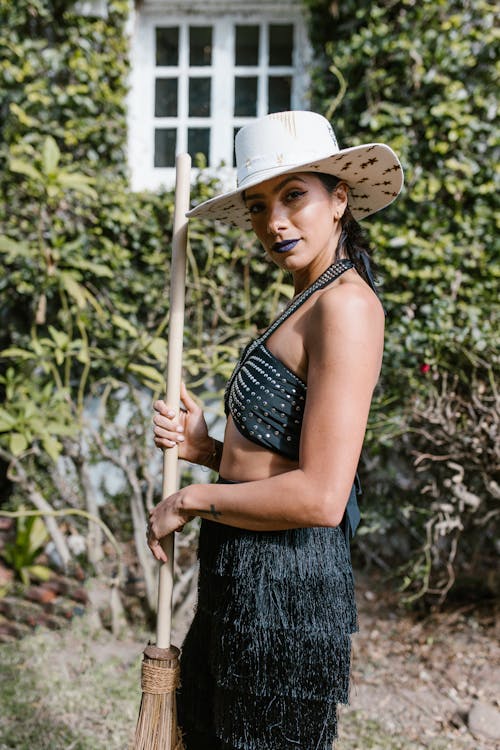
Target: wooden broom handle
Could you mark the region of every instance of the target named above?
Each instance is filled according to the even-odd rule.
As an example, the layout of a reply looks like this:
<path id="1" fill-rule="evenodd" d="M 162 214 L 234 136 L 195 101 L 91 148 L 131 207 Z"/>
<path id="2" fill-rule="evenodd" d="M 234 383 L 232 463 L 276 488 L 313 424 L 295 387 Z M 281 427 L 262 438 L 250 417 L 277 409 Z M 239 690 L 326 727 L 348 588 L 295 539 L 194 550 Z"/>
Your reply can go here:
<path id="1" fill-rule="evenodd" d="M 182 362 L 185 292 L 187 232 L 188 220 L 185 215 L 189 208 L 191 159 L 188 153 L 176 156 L 176 177 L 170 288 L 170 304 L 166 384 L 166 404 L 178 417 L 182 372 Z M 168 563 L 161 564 L 159 572 L 157 626 L 157 647 L 166 649 L 170 648 L 171 632 L 174 555 L 174 533 L 162 540 L 162 546 L 168 558 Z M 169 496 L 178 490 L 178 448 L 176 446 L 163 452 L 163 471 L 162 498 Z"/>

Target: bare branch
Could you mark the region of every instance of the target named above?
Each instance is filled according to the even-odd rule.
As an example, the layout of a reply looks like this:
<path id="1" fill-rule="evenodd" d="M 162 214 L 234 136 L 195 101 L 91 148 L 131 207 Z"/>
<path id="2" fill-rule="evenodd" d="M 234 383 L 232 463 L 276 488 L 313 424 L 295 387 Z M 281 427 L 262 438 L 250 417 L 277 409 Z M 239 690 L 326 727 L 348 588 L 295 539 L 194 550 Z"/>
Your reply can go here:
<path id="1" fill-rule="evenodd" d="M 39 510 L 43 512 L 53 512 L 53 508 L 30 478 L 22 465 L 21 461 L 0 447 L 0 457 L 9 465 L 8 472 L 8 476 L 10 480 L 20 485 L 23 489 L 31 503 Z M 72 558 L 72 556 L 65 539 L 54 518 L 49 515 L 45 515 L 44 521 L 59 556 L 63 569 L 66 570 Z"/>

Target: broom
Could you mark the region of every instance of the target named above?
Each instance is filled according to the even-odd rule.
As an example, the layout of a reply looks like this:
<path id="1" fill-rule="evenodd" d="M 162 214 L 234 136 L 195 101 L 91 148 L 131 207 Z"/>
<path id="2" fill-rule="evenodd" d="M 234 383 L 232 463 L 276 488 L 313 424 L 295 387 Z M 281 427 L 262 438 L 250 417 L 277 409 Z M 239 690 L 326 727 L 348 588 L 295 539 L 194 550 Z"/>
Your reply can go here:
<path id="1" fill-rule="evenodd" d="M 136 730 L 134 750 L 184 750 L 177 727 L 176 706 L 176 689 L 179 683 L 179 649 L 170 644 L 171 633 L 174 545 L 174 534 L 170 534 L 161 542 L 169 561 L 160 565 L 159 576 L 156 645 L 148 645 L 144 652 L 141 675 L 142 698 Z M 179 154 L 176 159 L 176 177 L 170 295 L 170 311 L 168 340 L 166 404 L 177 413 L 179 408 L 182 360 L 187 232 L 187 219 L 185 215 L 189 207 L 189 180 L 191 160 L 189 154 Z M 178 450 L 174 447 L 164 451 L 162 497 L 170 496 L 178 489 L 177 466 Z"/>

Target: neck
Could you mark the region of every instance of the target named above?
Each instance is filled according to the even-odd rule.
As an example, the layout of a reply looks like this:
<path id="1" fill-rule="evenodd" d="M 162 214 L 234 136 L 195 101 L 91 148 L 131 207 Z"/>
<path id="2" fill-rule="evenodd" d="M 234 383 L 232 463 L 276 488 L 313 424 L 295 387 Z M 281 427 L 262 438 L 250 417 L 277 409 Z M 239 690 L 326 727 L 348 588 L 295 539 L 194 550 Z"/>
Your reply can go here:
<path id="1" fill-rule="evenodd" d="M 308 266 L 292 272 L 293 276 L 295 296 L 307 288 L 334 263 L 341 235 L 342 228 L 339 221 L 333 236 L 328 244 L 312 261 Z M 343 252 L 340 256 L 343 257 Z"/>
<path id="2" fill-rule="evenodd" d="M 293 274 L 294 282 L 294 296 L 296 296 L 310 286 L 333 264 L 342 260 L 348 260 L 347 256 L 343 256 L 335 261 L 331 260 L 325 263 L 319 263 L 309 267 Z"/>

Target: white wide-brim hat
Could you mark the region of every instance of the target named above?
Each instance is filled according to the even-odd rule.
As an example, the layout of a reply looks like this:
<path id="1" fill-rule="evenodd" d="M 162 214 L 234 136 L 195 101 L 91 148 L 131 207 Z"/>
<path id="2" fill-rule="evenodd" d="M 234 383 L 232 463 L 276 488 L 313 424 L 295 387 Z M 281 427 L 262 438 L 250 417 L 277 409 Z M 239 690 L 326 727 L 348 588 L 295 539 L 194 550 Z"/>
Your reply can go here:
<path id="1" fill-rule="evenodd" d="M 362 219 L 389 205 L 398 195 L 403 185 L 403 173 L 400 161 L 389 146 L 379 143 L 371 143 L 340 150 L 331 125 L 322 115 L 308 111 L 292 111 L 271 114 L 250 123 L 238 131 L 235 141 L 237 172 L 237 188 L 200 204 L 187 213 L 187 217 L 196 217 L 233 224 L 245 229 L 251 228 L 250 216 L 241 195 L 247 189 L 279 175 L 294 172 L 313 172 L 333 175 L 345 182 L 349 188 L 348 205 L 355 219 Z"/>

